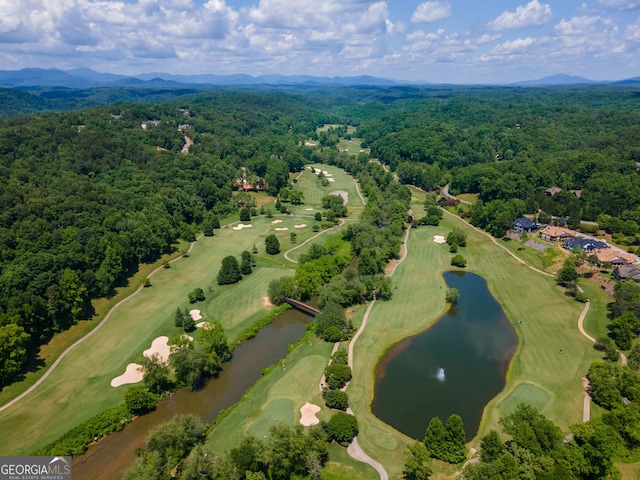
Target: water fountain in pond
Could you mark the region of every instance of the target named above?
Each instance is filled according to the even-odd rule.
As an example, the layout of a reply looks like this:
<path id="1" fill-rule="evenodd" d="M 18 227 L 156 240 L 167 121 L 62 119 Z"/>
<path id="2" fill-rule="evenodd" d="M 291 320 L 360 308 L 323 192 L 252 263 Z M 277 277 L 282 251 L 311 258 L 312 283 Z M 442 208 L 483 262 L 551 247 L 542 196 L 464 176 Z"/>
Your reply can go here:
<path id="1" fill-rule="evenodd" d="M 439 368 L 437 374 L 437 379 L 440 381 L 444 381 L 445 379 L 445 372 L 444 368 Z"/>

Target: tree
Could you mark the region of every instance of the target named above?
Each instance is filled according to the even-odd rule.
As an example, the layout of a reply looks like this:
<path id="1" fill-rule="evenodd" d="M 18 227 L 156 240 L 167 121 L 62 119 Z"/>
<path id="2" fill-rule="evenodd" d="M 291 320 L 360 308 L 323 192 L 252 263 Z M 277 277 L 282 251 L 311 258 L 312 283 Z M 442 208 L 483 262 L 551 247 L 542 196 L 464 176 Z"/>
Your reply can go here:
<path id="1" fill-rule="evenodd" d="M 574 287 L 576 282 L 578 278 L 578 273 L 577 275 L 575 260 L 570 257 L 565 260 L 562 267 L 558 272 L 556 278 L 557 283 L 564 286 L 568 288 Z"/>
<path id="2" fill-rule="evenodd" d="M 431 463 L 429 452 L 423 443 L 419 442 L 415 442 L 408 446 L 405 453 L 405 461 L 403 471 L 403 479 L 408 480 L 427 480 L 430 476 L 432 472 Z"/>
<path id="3" fill-rule="evenodd" d="M 609 327 L 613 334 L 616 345 L 622 350 L 627 350 L 631 348 L 632 341 L 636 336 L 636 332 L 640 326 L 640 322 L 636 316 L 632 311 L 628 311 L 619 316 L 614 318 L 610 324 Z"/>
<path id="4" fill-rule="evenodd" d="M 129 411 L 134 415 L 141 415 L 149 412 L 155 409 L 155 405 L 158 398 L 143 385 L 135 385 L 129 387 L 125 394 L 125 403 Z"/>
<path id="5" fill-rule="evenodd" d="M 194 446 L 199 443 L 204 439 L 205 430 L 202 422 L 196 415 L 190 414 L 183 414 L 167 422 L 161 424 L 153 428 L 145 440 L 149 452 L 156 452 L 165 463 L 174 465 L 180 460 L 186 457 Z"/>
<path id="6" fill-rule="evenodd" d="M 352 332 L 352 327 L 351 322 L 346 319 L 344 312 L 344 308 L 336 302 L 331 301 L 324 305 L 319 314 L 316 315 L 315 324 L 315 332 L 317 336 L 329 342 L 334 342 L 348 339 Z"/>
<path id="7" fill-rule="evenodd" d="M 245 207 L 240 210 L 240 221 L 245 221 L 247 222 L 251 220 L 251 216 L 249 208 Z"/>
<path id="8" fill-rule="evenodd" d="M 505 447 L 499 437 L 498 432 L 494 430 L 490 430 L 481 440 L 480 447 L 481 445 L 481 459 L 483 462 L 490 463 L 494 461 L 504 453 Z"/>
<path id="9" fill-rule="evenodd" d="M 454 305 L 457 304 L 460 298 L 460 294 L 458 289 L 455 288 L 451 288 L 446 290 L 445 297 L 445 301 L 450 304 Z"/>
<path id="10" fill-rule="evenodd" d="M 347 393 L 340 390 L 333 390 L 325 388 L 323 391 L 322 395 L 326 405 L 328 408 L 341 410 L 345 411 L 349 406 L 348 401 L 348 397 Z"/>
<path id="11" fill-rule="evenodd" d="M 169 375 L 169 366 L 162 362 L 155 353 L 151 358 L 144 357 L 142 364 L 142 369 L 144 373 L 143 382 L 148 390 L 153 393 L 160 394 L 166 391 L 170 388 Z"/>
<path id="12" fill-rule="evenodd" d="M 252 269 L 253 259 L 251 253 L 245 250 L 241 255 L 241 261 L 240 270 L 242 275 L 248 275 L 252 273 Z"/>
<path id="13" fill-rule="evenodd" d="M 461 268 L 467 267 L 466 266 L 466 261 L 465 257 L 460 254 L 457 254 L 451 258 L 451 265 Z"/>
<path id="14" fill-rule="evenodd" d="M 218 273 L 217 278 L 217 284 L 222 285 L 233 284 L 239 282 L 242 278 L 240 267 L 236 258 L 230 255 L 225 257 L 222 261 L 221 267 Z"/>
<path id="15" fill-rule="evenodd" d="M 179 328 L 182 328 L 185 320 L 185 316 L 182 309 L 179 306 L 176 310 L 175 319 L 175 326 Z"/>
<path id="16" fill-rule="evenodd" d="M 22 369 L 27 359 L 27 354 L 31 336 L 20 326 L 13 323 L 0 326 L 0 385 L 5 385 Z"/>
<path id="17" fill-rule="evenodd" d="M 549 453 L 559 445 L 563 438 L 562 431 L 555 424 L 539 413 L 535 407 L 522 403 L 517 406 L 515 411 L 509 415 L 503 418 L 499 422 L 505 432 L 512 437 L 514 442 L 520 446 L 536 454 Z"/>
<path id="18" fill-rule="evenodd" d="M 356 417 L 343 412 L 338 412 L 331 417 L 326 426 L 327 433 L 330 439 L 334 440 L 341 445 L 346 447 L 358 433 L 358 423 Z"/>
<path id="19" fill-rule="evenodd" d="M 277 237 L 273 234 L 266 236 L 265 241 L 266 253 L 270 255 L 275 255 L 279 253 L 280 253 L 280 245 Z"/>
<path id="20" fill-rule="evenodd" d="M 316 222 L 317 221 L 321 221 L 322 219 L 321 213 L 320 212 L 316 212 L 314 217 L 315 217 Z"/>
<path id="21" fill-rule="evenodd" d="M 464 461 L 467 455 L 466 440 L 466 435 L 463 424 L 462 418 L 456 414 L 452 414 L 447 420 L 445 425 L 446 435 L 446 455 L 445 460 L 451 463 L 458 463 Z"/>
<path id="22" fill-rule="evenodd" d="M 253 436 L 247 436 L 242 439 L 237 447 L 231 449 L 230 453 L 230 457 L 233 463 L 239 472 L 261 472 L 266 475 L 269 466 L 265 463 L 266 457 L 266 446 L 263 441 Z"/>
<path id="23" fill-rule="evenodd" d="M 205 297 L 203 289 L 198 287 L 188 294 L 189 302 L 193 304 L 205 300 Z"/>
<path id="24" fill-rule="evenodd" d="M 326 382 L 329 388 L 334 390 L 342 388 L 347 382 L 351 380 L 352 374 L 351 368 L 347 365 L 343 364 L 333 363 L 326 367 L 324 371 Z"/>
<path id="25" fill-rule="evenodd" d="M 632 370 L 636 371 L 640 369 L 640 343 L 636 343 L 631 350 L 627 357 L 628 359 L 628 365 Z"/>
<path id="26" fill-rule="evenodd" d="M 59 281 L 60 295 L 64 304 L 70 313 L 73 320 L 77 320 L 84 309 L 84 305 L 87 298 L 87 287 L 83 284 L 77 271 L 68 268 L 63 271 Z"/>
<path id="27" fill-rule="evenodd" d="M 433 417 L 430 422 L 427 428 L 423 442 L 431 457 L 441 459 L 446 455 L 446 431 L 441 420 L 437 417 Z"/>
<path id="28" fill-rule="evenodd" d="M 185 332 L 191 332 L 195 330 L 196 328 L 195 320 L 194 320 L 192 315 L 185 309 L 184 313 L 183 314 L 183 318 L 182 327 Z"/>

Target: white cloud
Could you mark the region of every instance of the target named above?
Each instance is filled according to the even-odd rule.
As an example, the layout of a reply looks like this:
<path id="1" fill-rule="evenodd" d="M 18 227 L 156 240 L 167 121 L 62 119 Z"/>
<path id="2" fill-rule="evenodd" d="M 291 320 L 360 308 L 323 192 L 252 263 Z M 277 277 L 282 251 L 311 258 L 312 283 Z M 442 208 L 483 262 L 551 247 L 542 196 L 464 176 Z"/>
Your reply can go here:
<path id="1" fill-rule="evenodd" d="M 615 8 L 621 10 L 631 10 L 640 9 L 640 0 L 598 0 L 598 4 L 599 3 L 605 6 Z"/>
<path id="2" fill-rule="evenodd" d="M 487 25 L 491 30 L 502 30 L 538 26 L 545 24 L 550 20 L 552 14 L 550 5 L 546 4 L 540 4 L 538 0 L 533 0 L 526 5 L 517 7 L 515 12 L 506 11 Z"/>
<path id="3" fill-rule="evenodd" d="M 416 23 L 429 23 L 445 19 L 450 17 L 452 13 L 450 4 L 448 2 L 432 1 L 428 1 L 418 5 L 411 18 L 411 22 Z"/>
<path id="4" fill-rule="evenodd" d="M 536 40 L 530 37 L 525 38 L 520 38 L 502 43 L 494 48 L 491 53 L 495 55 L 509 55 L 526 53 L 530 48 L 531 46 L 535 44 Z"/>

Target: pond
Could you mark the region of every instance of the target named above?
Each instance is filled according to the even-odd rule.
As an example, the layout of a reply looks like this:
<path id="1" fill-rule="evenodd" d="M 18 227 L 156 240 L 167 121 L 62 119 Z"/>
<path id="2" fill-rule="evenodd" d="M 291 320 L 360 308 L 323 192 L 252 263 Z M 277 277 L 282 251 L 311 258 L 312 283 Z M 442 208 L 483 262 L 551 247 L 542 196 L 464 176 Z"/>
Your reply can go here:
<path id="1" fill-rule="evenodd" d="M 144 447 L 144 439 L 152 428 L 180 414 L 193 413 L 201 416 L 204 422 L 212 423 L 220 411 L 236 403 L 245 391 L 259 379 L 263 369 L 286 357 L 289 345 L 302 337 L 310 317 L 292 308 L 274 319 L 272 323 L 260 330 L 254 338 L 244 342 L 234 350 L 231 360 L 223 364 L 223 369 L 217 377 L 208 381 L 201 390 L 182 389 L 159 404 L 153 412 L 135 419 L 122 430 L 111 434 L 91 446 L 83 455 L 73 458 L 73 479 L 78 480 L 95 480 L 120 478 L 123 470 L 132 464 L 135 458 L 135 449 Z"/>
<path id="2" fill-rule="evenodd" d="M 437 416 L 444 422 L 453 413 L 459 414 L 463 420 L 468 441 L 476 435 L 485 405 L 504 388 L 506 371 L 518 343 L 518 337 L 499 304 L 491 294 L 484 279 L 476 274 L 455 271 L 445 273 L 444 278 L 449 288 L 457 288 L 460 293 L 460 300 L 429 329 L 415 336 L 407 338 L 392 347 L 377 365 L 374 398 L 371 411 L 386 423 L 413 438 L 422 440 L 430 420 Z"/>

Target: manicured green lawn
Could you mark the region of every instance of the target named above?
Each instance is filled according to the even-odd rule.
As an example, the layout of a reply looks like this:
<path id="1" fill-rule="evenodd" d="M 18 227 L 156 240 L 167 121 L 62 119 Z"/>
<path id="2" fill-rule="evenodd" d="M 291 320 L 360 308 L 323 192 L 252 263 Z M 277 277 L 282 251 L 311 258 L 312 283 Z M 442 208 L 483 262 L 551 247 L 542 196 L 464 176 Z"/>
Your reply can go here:
<path id="1" fill-rule="evenodd" d="M 600 286 L 597 282 L 589 279 L 581 279 L 579 284 L 584 291 L 587 297 L 590 301 L 590 310 L 584 321 L 584 327 L 587 333 L 594 338 L 598 338 L 607 336 L 609 332 L 607 325 L 609 324 L 608 311 L 608 305 L 614 301 Z"/>
<path id="2" fill-rule="evenodd" d="M 334 191 L 341 190 L 348 192 L 348 206 L 364 206 L 356 189 L 354 180 L 342 170 L 335 166 L 319 164 L 307 165 L 317 170 L 327 171 L 331 175 L 325 178 L 335 180 L 329 182 L 328 186 L 322 186 L 322 180 L 317 175 L 312 173 L 310 169 L 306 168 L 303 174 L 298 179 L 296 184 L 294 184 L 294 189 L 304 192 L 304 205 L 293 211 L 302 213 L 300 209 L 312 215 L 317 211 L 324 211 L 321 207 L 321 198 Z M 306 208 L 314 208 L 314 211 L 307 211 Z M 290 208 L 296 208 L 296 205 Z"/>

